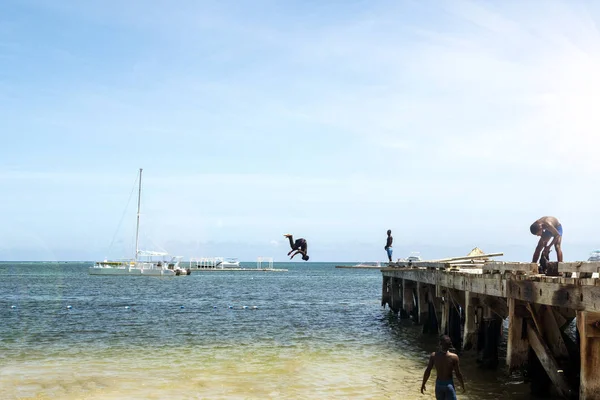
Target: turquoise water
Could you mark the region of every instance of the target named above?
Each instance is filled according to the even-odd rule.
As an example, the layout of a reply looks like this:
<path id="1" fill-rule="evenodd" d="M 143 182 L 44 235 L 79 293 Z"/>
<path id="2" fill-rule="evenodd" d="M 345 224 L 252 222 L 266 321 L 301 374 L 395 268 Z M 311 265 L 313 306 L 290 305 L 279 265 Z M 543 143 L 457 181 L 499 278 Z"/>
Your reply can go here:
<path id="1" fill-rule="evenodd" d="M 335 269 L 335 263 L 277 263 L 274 268 L 288 268 L 288 272 L 194 272 L 189 276 L 167 278 L 90 276 L 86 270 L 92 263 L 6 263 L 0 263 L 0 399 L 146 399 L 265 398 L 309 399 L 338 398 L 429 398 L 433 393 L 433 375 L 428 385 L 428 395 L 422 396 L 419 391 L 428 352 L 435 349 L 436 337 L 421 335 L 421 328 L 408 321 L 399 321 L 393 313 L 381 307 L 381 273 L 376 270 Z M 508 377 L 501 371 L 478 371 L 472 356 L 465 355 L 462 362 L 468 389 L 465 399 L 528 398 L 528 388 L 518 376 Z"/>

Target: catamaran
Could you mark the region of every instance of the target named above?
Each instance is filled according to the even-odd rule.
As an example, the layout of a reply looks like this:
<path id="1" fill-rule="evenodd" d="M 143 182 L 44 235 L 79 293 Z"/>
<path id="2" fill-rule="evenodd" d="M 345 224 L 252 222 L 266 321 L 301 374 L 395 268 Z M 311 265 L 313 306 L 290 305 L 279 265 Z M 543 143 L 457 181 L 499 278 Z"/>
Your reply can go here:
<path id="1" fill-rule="evenodd" d="M 189 275 L 191 271 L 184 269 L 179 265 L 182 257 L 178 256 L 170 256 L 165 252 L 139 250 L 139 235 L 140 213 L 141 198 L 142 178 L 142 170 L 140 167 L 139 172 L 139 179 L 136 232 L 135 243 L 136 249 L 134 258 L 130 259 L 114 261 L 105 260 L 96 262 L 95 265 L 89 268 L 89 275 L 121 275 L 144 276 L 164 276 Z"/>

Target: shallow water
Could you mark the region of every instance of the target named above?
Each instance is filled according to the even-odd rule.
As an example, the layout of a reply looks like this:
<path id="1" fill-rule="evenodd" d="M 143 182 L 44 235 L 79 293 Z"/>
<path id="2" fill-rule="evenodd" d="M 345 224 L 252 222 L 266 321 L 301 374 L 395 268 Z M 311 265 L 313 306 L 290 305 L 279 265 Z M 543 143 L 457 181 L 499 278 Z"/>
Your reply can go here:
<path id="1" fill-rule="evenodd" d="M 91 263 L 0 263 L 0 399 L 164 399 L 238 398 L 317 399 L 329 398 L 384 399 L 433 399 L 434 372 L 429 382 L 427 395 L 422 396 L 419 391 L 428 353 L 436 348 L 436 336 L 422 336 L 420 328 L 407 321 L 399 321 L 395 315 L 380 305 L 381 275 L 377 270 L 336 269 L 333 263 L 295 263 L 275 265 L 290 271 L 275 273 L 253 272 L 193 272 L 191 276 L 166 278 L 91 276 L 86 272 Z M 479 371 L 472 356 L 464 355 L 460 361 L 467 381 L 467 393 L 460 399 L 529 399 L 529 389 L 519 376 L 506 377 L 501 367 L 498 371 Z"/>

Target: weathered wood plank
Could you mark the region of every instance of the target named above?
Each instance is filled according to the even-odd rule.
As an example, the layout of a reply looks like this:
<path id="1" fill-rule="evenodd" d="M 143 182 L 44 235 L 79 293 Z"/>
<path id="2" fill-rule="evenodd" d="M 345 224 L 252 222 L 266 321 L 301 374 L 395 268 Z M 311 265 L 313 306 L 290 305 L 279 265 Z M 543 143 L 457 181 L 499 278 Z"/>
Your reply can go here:
<path id="1" fill-rule="evenodd" d="M 390 293 L 389 286 L 392 278 L 384 276 L 382 282 L 382 295 L 381 306 L 384 307 L 388 304 L 389 304 L 390 298 Z"/>
<path id="2" fill-rule="evenodd" d="M 446 263 L 438 262 L 416 261 L 417 262 L 407 261 L 402 261 L 398 262 L 390 263 L 389 268 L 426 268 L 445 269 L 450 267 L 450 264 Z"/>
<path id="3" fill-rule="evenodd" d="M 482 266 L 483 271 L 486 272 L 498 271 L 502 273 L 507 272 L 522 272 L 528 274 L 538 274 L 538 267 L 537 263 L 508 262 L 489 262 Z"/>
<path id="4" fill-rule="evenodd" d="M 579 272 L 589 273 L 600 272 L 600 262 L 589 262 L 558 262 L 558 272 L 574 272 L 581 273 Z"/>
<path id="5" fill-rule="evenodd" d="M 411 314 L 414 308 L 414 300 L 413 289 L 415 285 L 414 281 L 403 279 L 402 282 L 402 308 L 407 314 Z"/>
<path id="6" fill-rule="evenodd" d="M 448 332 L 448 326 L 450 310 L 450 305 L 451 301 L 449 297 L 444 297 L 444 299 L 442 305 L 442 313 L 440 327 L 440 335 L 447 334 Z"/>
<path id="7" fill-rule="evenodd" d="M 475 324 L 476 316 L 476 307 L 479 303 L 479 299 L 476 294 L 467 291 L 465 294 L 465 320 L 463 334 L 463 350 L 469 350 L 473 348 L 477 348 L 477 325 Z"/>
<path id="8" fill-rule="evenodd" d="M 550 306 L 544 305 L 540 305 L 529 308 L 532 312 L 532 317 L 536 322 L 536 326 L 540 326 L 539 332 L 541 332 L 552 353 L 555 358 L 568 358 L 568 352 L 560 331 L 559 327 Z"/>
<path id="9" fill-rule="evenodd" d="M 423 324 L 427 321 L 429 312 L 428 308 L 427 295 L 427 287 L 428 285 L 418 282 L 416 287 L 417 299 L 417 306 L 418 314 L 416 323 Z"/>
<path id="10" fill-rule="evenodd" d="M 579 332 L 580 342 L 581 367 L 580 374 L 580 384 L 579 399 L 583 400 L 600 399 L 600 375 L 598 372 L 600 369 L 600 338 L 598 335 L 598 326 L 600 326 L 600 313 L 577 312 L 577 324 Z"/>
<path id="11" fill-rule="evenodd" d="M 496 253 L 491 253 L 467 256 L 457 257 L 446 258 L 442 259 L 432 260 L 430 261 L 441 262 L 467 260 L 471 260 L 485 258 L 500 256 L 504 256 L 504 253 L 500 252 Z"/>
<path id="12" fill-rule="evenodd" d="M 465 307 L 465 291 L 461 291 L 454 289 L 449 289 L 448 292 L 449 297 L 451 298 L 454 303 L 459 305 L 460 307 L 464 309 Z"/>
<path id="13" fill-rule="evenodd" d="M 400 290 L 401 278 L 391 278 L 390 291 L 390 307 L 395 313 L 399 312 L 401 307 L 400 294 Z"/>
<path id="14" fill-rule="evenodd" d="M 543 367 L 546 372 L 554 384 L 557 390 L 562 397 L 569 398 L 571 395 L 571 391 L 565 378 L 561 371 L 562 371 L 546 344 L 536 329 L 528 325 L 527 327 L 528 339 L 531 346 Z"/>
<path id="15" fill-rule="evenodd" d="M 528 360 L 529 350 L 529 342 L 524 330 L 525 324 L 523 317 L 518 313 L 518 306 L 525 306 L 516 299 L 508 298 L 509 317 L 507 352 L 506 362 L 510 372 L 526 364 Z"/>
<path id="16" fill-rule="evenodd" d="M 591 311 L 600 312 L 600 285 L 567 285 L 559 283 L 565 278 L 556 277 L 545 277 L 546 282 L 540 282 L 541 276 L 510 275 L 506 278 L 499 274 L 475 274 L 467 272 L 452 272 L 421 269 L 400 268 L 396 269 L 391 268 L 381 272 L 383 276 L 403 278 L 410 281 L 419 282 L 470 292 L 500 297 L 510 297 L 528 302 L 564 307 L 580 311 Z"/>
<path id="17" fill-rule="evenodd" d="M 585 286 L 563 285 L 557 283 L 541 282 L 534 282 L 527 280 L 514 280 L 510 279 L 506 281 L 506 297 L 511 297 L 531 303 L 559 306 L 581 311 L 600 311 L 600 291 L 598 286 Z"/>
<path id="18" fill-rule="evenodd" d="M 508 306 L 504 298 L 489 296 L 485 296 L 483 299 L 483 304 L 487 305 L 490 309 L 490 310 L 504 320 L 509 314 Z"/>
<path id="19" fill-rule="evenodd" d="M 500 274 L 474 274 L 466 272 L 451 272 L 420 269 L 415 269 L 405 268 L 403 269 L 388 269 L 381 272 L 386 276 L 390 276 L 401 277 L 408 280 L 438 285 L 454 289 L 471 291 L 477 293 L 493 295 L 503 297 L 505 293 L 504 282 Z"/>

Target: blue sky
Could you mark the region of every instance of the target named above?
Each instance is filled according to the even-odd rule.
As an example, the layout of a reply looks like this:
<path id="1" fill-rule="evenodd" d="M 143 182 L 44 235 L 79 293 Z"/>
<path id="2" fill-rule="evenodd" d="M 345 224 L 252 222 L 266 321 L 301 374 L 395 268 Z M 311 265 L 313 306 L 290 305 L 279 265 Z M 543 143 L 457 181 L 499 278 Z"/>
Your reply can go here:
<path id="1" fill-rule="evenodd" d="M 489 252 L 504 251 L 506 260 L 528 261 L 537 241 L 528 226 L 541 215 L 556 215 L 563 224 L 565 260 L 581 260 L 600 245 L 598 196 L 600 101 L 600 5 L 593 2 L 540 2 L 402 1 L 178 1 L 101 1 L 8 0 L 0 3 L 0 118 L 1 122 L 0 180 L 3 190 L 0 237 L 0 260 L 88 260 L 129 255 L 135 224 L 134 197 L 126 207 L 139 167 L 144 168 L 142 246 L 188 257 L 229 256 L 251 261 L 262 255 L 284 261 L 287 250 L 283 232 L 307 238 L 312 261 L 384 260 L 385 230 L 394 230 L 396 258 L 418 250 L 426 258 L 462 255 L 476 245 Z"/>

